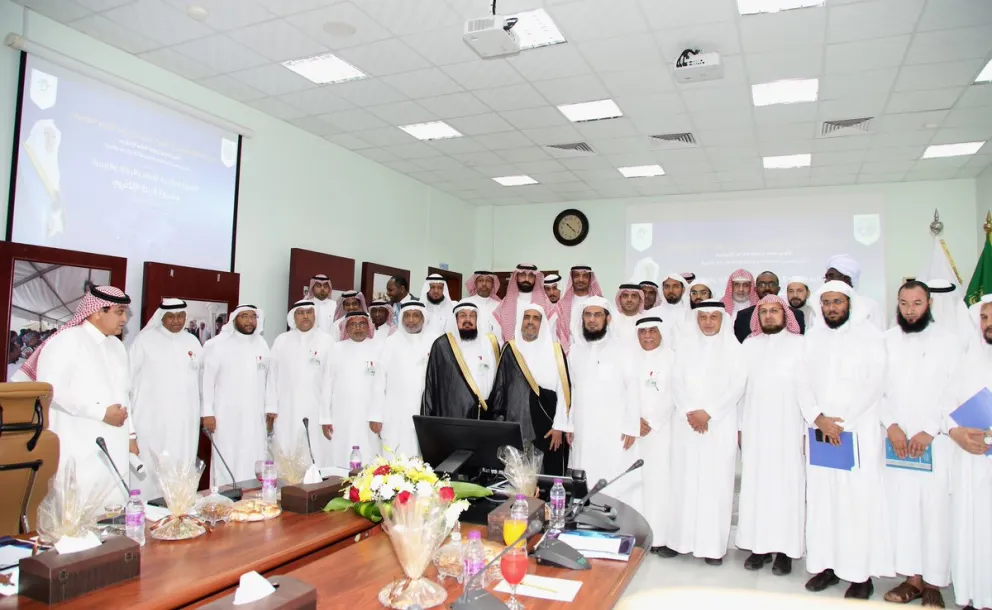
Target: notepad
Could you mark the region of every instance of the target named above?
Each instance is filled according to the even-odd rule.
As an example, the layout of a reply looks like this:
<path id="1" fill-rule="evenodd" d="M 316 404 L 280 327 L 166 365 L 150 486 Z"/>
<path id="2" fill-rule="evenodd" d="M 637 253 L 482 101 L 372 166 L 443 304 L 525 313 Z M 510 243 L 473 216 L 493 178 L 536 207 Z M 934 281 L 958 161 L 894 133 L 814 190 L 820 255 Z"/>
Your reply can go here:
<path id="1" fill-rule="evenodd" d="M 814 466 L 849 471 L 859 468 L 859 449 L 857 435 L 846 431 L 842 432 L 840 438 L 841 445 L 833 445 L 823 440 L 817 440 L 819 430 L 811 427 L 808 431 L 808 437 L 809 451 L 807 452 L 809 465 Z M 821 432 L 819 437 L 824 438 Z"/>
<path id="2" fill-rule="evenodd" d="M 984 387 L 952 412 L 951 417 L 958 426 L 983 430 L 992 430 L 992 392 Z M 992 447 L 985 453 L 992 456 Z"/>
<path id="3" fill-rule="evenodd" d="M 932 444 L 927 446 L 923 453 L 919 456 L 915 458 L 911 457 L 907 454 L 905 458 L 898 457 L 890 441 L 887 437 L 885 440 L 885 463 L 887 467 L 904 469 L 921 472 L 932 472 L 933 468 L 932 457 Z"/>
<path id="4" fill-rule="evenodd" d="M 544 577 L 527 574 L 518 586 L 516 591 L 517 595 L 564 602 L 572 602 L 582 586 L 582 582 L 558 578 Z M 512 587 L 505 581 L 501 581 L 494 590 L 501 593 L 510 593 Z"/>
<path id="5" fill-rule="evenodd" d="M 634 536 L 584 530 L 576 530 L 560 533 L 558 540 L 581 552 L 587 558 L 616 560 L 628 562 L 635 543 Z"/>

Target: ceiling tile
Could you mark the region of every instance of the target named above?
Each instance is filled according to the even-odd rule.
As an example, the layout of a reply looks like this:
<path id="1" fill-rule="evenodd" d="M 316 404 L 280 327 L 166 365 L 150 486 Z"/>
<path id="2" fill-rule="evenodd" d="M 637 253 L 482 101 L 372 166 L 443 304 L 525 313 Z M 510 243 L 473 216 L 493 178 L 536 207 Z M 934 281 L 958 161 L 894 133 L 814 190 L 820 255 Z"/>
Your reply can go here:
<path id="1" fill-rule="evenodd" d="M 336 95 L 331 87 L 319 87 L 291 93 L 280 96 L 281 100 L 302 110 L 311 115 L 327 114 L 352 108 L 352 104 Z"/>
<path id="2" fill-rule="evenodd" d="M 389 124 L 397 126 L 429 122 L 437 120 L 436 116 L 422 106 L 412 101 L 404 101 L 370 107 L 365 109 Z"/>
<path id="3" fill-rule="evenodd" d="M 412 2 L 408 0 L 361 0 L 360 4 L 362 11 L 398 36 L 411 34 L 431 28 L 446 26 L 459 37 L 464 21 L 447 3 L 438 1 L 424 1 Z"/>
<path id="4" fill-rule="evenodd" d="M 340 97 L 357 106 L 363 107 L 407 100 L 406 96 L 378 79 L 365 79 L 346 82 L 333 85 L 333 91 Z"/>
<path id="5" fill-rule="evenodd" d="M 560 159 L 559 162 L 565 167 L 576 172 L 584 180 L 589 181 L 585 175 L 585 171 L 591 169 L 602 169 L 611 168 L 612 164 L 608 160 L 603 157 L 597 156 L 591 156 L 589 157 L 578 157 L 574 158 Z"/>
<path id="6" fill-rule="evenodd" d="M 269 97 L 247 102 L 247 104 L 270 115 L 283 120 L 295 119 L 305 117 L 306 113 L 274 97 Z"/>
<path id="7" fill-rule="evenodd" d="M 912 33 L 926 0 L 877 0 L 872 2 L 865 2 L 829 8 L 828 37 L 826 42 L 835 43 L 881 38 Z"/>
<path id="8" fill-rule="evenodd" d="M 529 175 L 532 173 L 544 173 L 563 172 L 567 169 L 556 160 L 552 159 L 545 160 L 522 162 L 515 164 Z"/>
<path id="9" fill-rule="evenodd" d="M 463 134 L 471 136 L 503 132 L 508 131 L 513 131 L 517 129 L 498 114 L 494 113 L 488 113 L 486 114 L 455 118 L 448 121 L 452 126 Z"/>
<path id="10" fill-rule="evenodd" d="M 863 149 L 868 148 L 873 139 L 867 135 L 860 135 L 858 136 L 849 136 L 829 138 L 818 138 L 813 141 L 813 151 L 817 152 L 821 151 L 825 152 Z"/>
<path id="11" fill-rule="evenodd" d="M 279 64 L 271 64 L 232 73 L 231 77 L 258 90 L 274 96 L 303 90 L 315 87 L 314 83 L 298 75 Z"/>
<path id="12" fill-rule="evenodd" d="M 719 151 L 721 147 L 756 143 L 753 127 L 745 129 L 730 129 L 710 131 L 706 130 L 695 131 L 694 134 L 700 145 L 707 147 L 713 147 L 713 150 Z"/>
<path id="13" fill-rule="evenodd" d="M 992 106 L 992 83 L 970 85 L 958 101 L 956 106 L 960 108 L 968 108 L 975 107 Z"/>
<path id="14" fill-rule="evenodd" d="M 290 119 L 288 122 L 306 131 L 321 137 L 338 134 L 343 132 L 339 128 L 314 116 L 305 116 L 300 118 Z"/>
<path id="15" fill-rule="evenodd" d="M 866 95 L 864 96 L 853 96 L 837 99 L 821 101 L 818 105 L 818 120 L 836 120 L 877 116 L 882 113 L 888 100 L 886 95 Z"/>
<path id="16" fill-rule="evenodd" d="M 929 144 L 948 144 L 973 141 L 989 140 L 992 139 L 992 126 L 980 127 L 939 129 L 935 134 L 933 139 Z"/>
<path id="17" fill-rule="evenodd" d="M 567 44 L 560 44 L 526 51 L 514 56 L 509 57 L 507 61 L 519 74 L 530 81 L 549 80 L 592 73 L 592 69 L 574 46 Z"/>
<path id="18" fill-rule="evenodd" d="M 630 137 L 610 138 L 589 142 L 596 152 L 602 155 L 608 155 L 639 152 L 648 152 L 652 150 L 652 146 L 650 138 L 642 136 L 634 136 Z M 577 169 L 573 166 L 565 165 L 571 169 Z"/>
<path id="19" fill-rule="evenodd" d="M 606 99 L 611 96 L 600 80 L 594 75 L 585 75 L 566 78 L 537 82 L 533 86 L 553 105 L 569 104 Z"/>
<path id="20" fill-rule="evenodd" d="M 899 67 L 859 71 L 823 75 L 820 81 L 819 100 L 837 99 L 855 95 L 879 95 L 888 93 L 892 87 L 899 73 Z"/>
<path id="21" fill-rule="evenodd" d="M 924 11 L 917 27 L 919 31 L 938 30 L 944 30 L 961 27 L 992 23 L 992 3 L 982 0 L 941 0 L 936 2 L 930 2 Z"/>
<path id="22" fill-rule="evenodd" d="M 223 31 L 230 30 L 269 20 L 276 16 L 263 5 L 251 0 L 196 0 L 195 4 L 207 10 L 207 17 L 201 21 L 214 30 Z M 169 4 L 181 11 L 185 12 L 190 4 L 189 0 L 164 0 Z"/>
<path id="23" fill-rule="evenodd" d="M 647 116 L 629 116 L 630 120 L 640 133 L 648 135 L 652 135 L 693 132 L 694 128 L 689 114 L 674 114 L 659 112 L 658 114 Z"/>
<path id="24" fill-rule="evenodd" d="M 325 139 L 342 147 L 352 150 L 358 150 L 372 147 L 368 142 L 367 142 L 353 134 L 335 134 L 337 135 L 326 136 Z"/>
<path id="25" fill-rule="evenodd" d="M 901 64 L 911 37 L 907 36 L 897 36 L 888 38 L 827 45 L 825 71 L 828 74 L 872 70 L 897 66 Z"/>
<path id="26" fill-rule="evenodd" d="M 917 131 L 910 131 L 895 133 L 888 133 L 873 135 L 870 139 L 870 148 L 903 147 L 924 145 L 929 143 L 932 139 L 935 132 L 934 130 L 921 130 Z"/>
<path id="27" fill-rule="evenodd" d="M 774 51 L 797 46 L 823 46 L 826 34 L 826 10 L 793 10 L 775 13 L 742 17 L 740 24 L 741 43 L 746 54 Z"/>
<path id="28" fill-rule="evenodd" d="M 580 133 L 583 138 L 596 140 L 603 139 L 636 136 L 639 132 L 632 122 L 626 118 L 617 118 L 615 119 L 594 121 L 579 123 L 575 125 L 575 129 Z"/>
<path id="29" fill-rule="evenodd" d="M 545 106 L 546 107 L 501 112 L 500 115 L 517 129 L 529 129 L 560 125 L 567 125 L 571 122 L 556 108 Z"/>
<path id="30" fill-rule="evenodd" d="M 756 125 L 786 125 L 792 123 L 808 122 L 817 120 L 819 106 L 815 103 L 797 103 L 759 107 L 753 109 L 754 121 Z"/>
<path id="31" fill-rule="evenodd" d="M 456 157 L 461 154 L 466 153 L 480 152 L 484 150 L 483 146 L 472 137 L 459 137 L 432 141 L 429 143 L 433 148 L 442 153 L 451 155 Z"/>
<path id="32" fill-rule="evenodd" d="M 971 85 L 985 64 L 984 59 L 973 59 L 969 60 L 903 66 L 894 87 L 894 91 L 906 91 L 952 87 L 963 87 Z"/>
<path id="33" fill-rule="evenodd" d="M 82 5 L 80 6 L 91 11 L 98 12 L 105 11 L 130 2 L 133 0 L 75 0 L 76 4 Z"/>
<path id="34" fill-rule="evenodd" d="M 486 150 L 481 152 L 467 153 L 459 155 L 459 160 L 464 164 L 468 166 L 491 165 L 501 163 L 503 160 L 494 152 Z"/>
<path id="35" fill-rule="evenodd" d="M 750 110 L 722 110 L 718 111 L 709 111 L 691 112 L 692 123 L 697 129 L 705 131 L 710 130 L 737 129 L 745 129 L 753 126 L 753 118 Z"/>
<path id="36" fill-rule="evenodd" d="M 419 103 L 441 119 L 447 119 L 487 113 L 490 109 L 470 93 L 456 93 L 447 95 L 418 99 Z"/>
<path id="37" fill-rule="evenodd" d="M 441 28 L 420 32 L 403 37 L 402 41 L 411 47 L 420 55 L 438 66 L 443 66 L 480 60 L 477 54 L 457 35 L 453 36 L 451 28 Z"/>
<path id="38" fill-rule="evenodd" d="M 583 140 L 581 135 L 573 126 L 558 126 L 533 129 L 524 129 L 520 131 L 535 143 L 541 145 L 546 145 L 577 142 Z"/>
<path id="39" fill-rule="evenodd" d="M 334 125 L 340 129 L 347 132 L 355 132 L 385 127 L 389 124 L 365 110 L 358 108 L 355 109 L 320 115 L 319 118 Z"/>
<path id="40" fill-rule="evenodd" d="M 980 107 L 954 107 L 947 115 L 941 127 L 985 127 L 992 126 L 992 112 Z"/>
<path id="41" fill-rule="evenodd" d="M 870 174 L 884 174 L 905 173 L 911 170 L 915 165 L 916 161 L 884 161 L 882 162 L 865 162 L 862 166 L 860 171 L 861 175 Z"/>
<path id="42" fill-rule="evenodd" d="M 938 158 L 928 159 L 920 159 L 916 164 L 914 170 L 928 170 L 955 167 L 963 167 L 971 160 L 971 156 L 957 156 L 955 157 Z"/>
<path id="43" fill-rule="evenodd" d="M 582 180 L 574 172 L 562 170 L 564 171 L 542 172 L 535 172 L 530 175 L 535 179 L 542 184 L 552 184 L 573 183 Z"/>
<path id="44" fill-rule="evenodd" d="M 838 175 L 812 176 L 809 183 L 813 186 L 824 186 L 851 185 L 857 183 L 857 178 L 856 174 L 846 174 L 842 175 Z"/>
<path id="45" fill-rule="evenodd" d="M 464 168 L 464 164 L 459 160 L 449 156 L 438 156 L 419 159 L 413 162 L 425 170 L 451 170 Z"/>
<path id="46" fill-rule="evenodd" d="M 886 114 L 875 119 L 871 127 L 872 131 L 878 133 L 893 133 L 926 129 L 928 124 L 940 124 L 951 112 L 947 110 L 938 110 L 935 111 Z"/>
<path id="47" fill-rule="evenodd" d="M 813 138 L 818 131 L 818 124 L 814 122 L 795 122 L 797 123 L 777 124 L 765 124 L 757 123 L 754 129 L 756 138 L 758 142 L 779 140 L 780 141 L 799 140 L 808 141 Z"/>
<path id="48" fill-rule="evenodd" d="M 868 162 L 887 161 L 907 161 L 920 159 L 926 147 L 917 144 L 917 146 L 874 148 L 864 151 L 864 161 Z"/>
<path id="49" fill-rule="evenodd" d="M 285 21 L 281 20 L 274 20 L 231 31 L 228 35 L 236 41 L 251 48 L 266 57 L 274 61 L 283 61 L 308 57 L 324 53 L 328 51 L 327 47 L 317 42 Z"/>
<path id="50" fill-rule="evenodd" d="M 161 46 L 158 42 L 148 37 L 140 35 L 129 28 L 119 24 L 101 15 L 97 14 L 73 22 L 72 27 L 94 38 L 121 49 L 130 53 L 139 53 Z"/>
<path id="51" fill-rule="evenodd" d="M 222 34 L 217 34 L 186 42 L 172 47 L 175 51 L 192 60 L 200 62 L 221 73 L 232 72 L 265 65 L 271 63 L 268 59 Z"/>
<path id="52" fill-rule="evenodd" d="M 674 28 L 704 24 L 735 21 L 739 17 L 735 0 L 695 0 L 691 2 L 650 0 L 639 0 L 641 8 L 648 20 L 650 26 L 654 29 Z"/>
<path id="53" fill-rule="evenodd" d="M 484 176 L 491 178 L 518 174 L 522 172 L 519 167 L 513 164 L 496 164 L 498 165 L 476 167 L 475 170 Z"/>
<path id="54" fill-rule="evenodd" d="M 90 11 L 80 5 L 64 0 L 19 0 L 17 3 L 25 6 L 36 12 L 59 22 L 68 22 L 79 19 L 90 15 Z"/>
<path id="55" fill-rule="evenodd" d="M 837 176 L 841 175 L 854 176 L 859 173 L 862 164 L 860 161 L 854 164 L 836 165 L 816 165 L 817 154 L 813 154 L 813 165 L 811 169 L 811 176 L 814 178 L 828 176 Z"/>
<path id="56" fill-rule="evenodd" d="M 545 106 L 548 102 L 531 84 L 520 84 L 475 91 L 474 95 L 489 107 L 498 112 Z"/>
<path id="57" fill-rule="evenodd" d="M 500 158 L 502 162 L 516 163 L 523 162 L 547 160 L 550 158 L 548 153 L 542 147 L 531 144 L 530 146 L 497 151 L 497 154 Z"/>
<path id="58" fill-rule="evenodd" d="M 549 8 L 549 14 L 570 43 L 624 36 L 629 36 L 648 31 L 649 27 L 635 0 L 610 0 L 606 2 L 573 2 Z"/>
<path id="59" fill-rule="evenodd" d="M 329 6 L 287 17 L 286 21 L 300 30 L 317 42 L 331 49 L 338 49 L 356 46 L 391 38 L 393 34 L 363 12 L 351 2 L 339 2 Z M 337 36 L 328 33 L 323 26 L 328 23 L 344 23 L 354 27 L 355 33 L 350 36 Z"/>
<path id="60" fill-rule="evenodd" d="M 172 48 L 161 48 L 137 55 L 142 59 L 170 71 L 192 80 L 203 78 L 216 74 L 218 71 L 209 66 L 204 62 L 198 61 L 179 53 Z"/>
<path id="61" fill-rule="evenodd" d="M 314 9 L 333 4 L 340 0 L 255 0 L 260 4 L 267 7 L 271 11 L 279 15 L 290 15 Z"/>
<path id="62" fill-rule="evenodd" d="M 518 131 L 475 136 L 474 139 L 487 150 L 496 151 L 498 155 L 504 150 L 530 146 L 534 145 L 528 138 Z"/>
<path id="63" fill-rule="evenodd" d="M 952 89 L 939 89 L 893 93 L 886 107 L 886 113 L 915 112 L 946 109 L 951 107 L 963 92 L 964 88 L 954 88 Z"/>
<path id="64" fill-rule="evenodd" d="M 492 59 L 484 61 L 480 59 L 475 61 L 446 66 L 442 68 L 448 75 L 468 90 L 475 90 L 524 83 L 523 77 L 504 59 Z"/>
<path id="65" fill-rule="evenodd" d="M 265 94 L 226 75 L 218 75 L 196 81 L 197 83 L 214 90 L 232 99 L 239 101 L 245 101 L 265 97 Z"/>
<path id="66" fill-rule="evenodd" d="M 398 144 L 404 144 L 416 142 L 417 140 L 402 130 L 394 126 L 390 126 L 360 131 L 356 134 L 363 140 L 374 146 L 390 146 Z"/>
<path id="67" fill-rule="evenodd" d="M 790 48 L 788 52 L 750 53 L 745 58 L 748 75 L 752 84 L 765 83 L 783 79 L 806 78 L 816 77 L 820 75 L 824 52 L 823 47 L 804 46 Z"/>
<path id="68" fill-rule="evenodd" d="M 136 0 L 135 2 L 112 9 L 101 14 L 109 19 L 141 36 L 150 38 L 166 46 L 209 35 L 213 32 L 209 27 L 188 17 L 185 12 L 156 0 Z"/>
<path id="69" fill-rule="evenodd" d="M 929 32 L 919 32 L 915 35 L 904 60 L 907 65 L 929 63 L 976 58 L 987 58 L 992 52 L 992 25 L 980 26 Z"/>
<path id="70" fill-rule="evenodd" d="M 708 52 L 715 51 L 724 56 L 735 55 L 741 53 L 741 43 L 738 29 L 733 21 L 668 29 L 664 29 L 656 33 L 656 39 L 661 51 L 663 59 L 671 68 L 682 51 L 688 48 L 704 50 Z M 726 56 L 720 59 L 726 60 Z"/>
<path id="71" fill-rule="evenodd" d="M 430 67 L 431 64 L 398 39 L 391 39 L 338 50 L 336 54 L 361 70 L 373 76 L 382 76 L 419 70 Z"/>
<path id="72" fill-rule="evenodd" d="M 686 106 L 691 112 L 733 109 L 734 110 L 749 110 L 752 106 L 751 90 L 744 86 L 728 86 L 726 87 L 683 90 L 680 95 Z"/>
<path id="73" fill-rule="evenodd" d="M 654 36 L 647 33 L 575 43 L 570 43 L 594 70 L 601 71 L 609 71 L 616 70 L 618 66 L 636 67 L 645 71 L 649 69 L 664 70 L 670 69 L 668 60 L 662 57 Z"/>
<path id="74" fill-rule="evenodd" d="M 646 73 L 635 70 L 626 70 L 598 73 L 597 75 L 612 95 L 617 96 L 651 94 L 669 92 L 675 88 L 674 80 L 667 68 L 660 70 L 653 70 Z"/>
<path id="75" fill-rule="evenodd" d="M 438 156 L 440 153 L 425 142 L 416 142 L 412 143 L 393 146 L 389 150 L 403 159 L 415 159 Z M 447 179 L 442 177 L 441 179 Z"/>

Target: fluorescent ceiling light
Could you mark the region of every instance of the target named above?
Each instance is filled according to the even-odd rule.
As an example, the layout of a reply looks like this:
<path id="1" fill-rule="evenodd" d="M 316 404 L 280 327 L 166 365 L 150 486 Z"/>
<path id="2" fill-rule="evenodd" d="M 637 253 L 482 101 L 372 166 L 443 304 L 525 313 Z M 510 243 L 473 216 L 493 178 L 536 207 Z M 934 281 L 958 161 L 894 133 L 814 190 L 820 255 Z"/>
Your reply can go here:
<path id="1" fill-rule="evenodd" d="M 779 156 L 767 157 L 763 157 L 763 165 L 765 169 L 786 169 L 806 167 L 811 166 L 811 154 L 799 154 L 795 155 Z"/>
<path id="2" fill-rule="evenodd" d="M 629 178 L 663 176 L 665 173 L 663 169 L 660 165 L 654 164 L 656 165 L 635 166 L 623 167 L 617 169 L 624 177 Z"/>
<path id="3" fill-rule="evenodd" d="M 825 0 L 737 0 L 739 11 L 741 15 L 745 15 L 765 13 L 772 13 L 795 9 L 823 6 Z"/>
<path id="4" fill-rule="evenodd" d="M 307 58 L 284 61 L 282 65 L 314 83 L 321 84 L 338 83 L 367 78 L 367 74 L 333 54 L 328 53 Z"/>
<path id="5" fill-rule="evenodd" d="M 512 31 L 517 36 L 521 50 L 525 50 L 564 43 L 566 40 L 547 12 L 542 8 L 507 16 L 507 18 L 518 18 L 517 23 L 513 26 Z"/>
<path id="6" fill-rule="evenodd" d="M 971 142 L 929 146 L 923 154 L 922 159 L 949 157 L 968 155 L 974 155 L 986 142 L 980 141 L 978 142 Z"/>
<path id="7" fill-rule="evenodd" d="M 752 87 L 752 99 L 755 107 L 765 106 L 777 104 L 785 104 L 805 102 L 815 102 L 818 98 L 819 79 L 789 79 L 754 85 Z"/>
<path id="8" fill-rule="evenodd" d="M 572 104 L 559 105 L 558 108 L 567 118 L 573 122 L 580 122 L 614 118 L 624 116 L 617 104 L 611 99 Z"/>
<path id="9" fill-rule="evenodd" d="M 974 83 L 979 83 L 992 82 L 992 60 L 987 64 L 976 79 Z"/>
<path id="10" fill-rule="evenodd" d="M 401 129 L 419 140 L 434 140 L 460 137 L 464 135 L 443 121 L 432 122 L 400 126 Z"/>
<path id="11" fill-rule="evenodd" d="M 493 177 L 492 179 L 503 186 L 519 186 L 536 184 L 539 182 L 527 175 L 518 175 L 514 176 Z"/>

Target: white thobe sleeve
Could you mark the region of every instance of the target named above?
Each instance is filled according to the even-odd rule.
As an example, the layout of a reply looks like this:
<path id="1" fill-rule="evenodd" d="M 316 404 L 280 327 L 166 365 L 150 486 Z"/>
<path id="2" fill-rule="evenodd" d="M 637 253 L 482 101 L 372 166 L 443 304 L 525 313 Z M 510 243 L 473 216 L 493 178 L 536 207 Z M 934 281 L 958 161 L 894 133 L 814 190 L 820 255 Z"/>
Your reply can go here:
<path id="1" fill-rule="evenodd" d="M 712 410 L 706 409 L 712 420 L 718 420 L 724 417 L 733 416 L 739 423 L 738 405 L 745 389 L 747 378 L 746 366 L 743 358 L 739 358 L 729 368 L 730 380 L 724 392 L 719 395 Z"/>
<path id="2" fill-rule="evenodd" d="M 332 414 L 334 406 L 333 401 L 333 394 L 335 375 L 335 357 L 336 347 L 332 347 L 329 352 L 328 361 L 329 360 L 326 386 L 327 396 L 327 400 L 322 402 L 319 418 L 321 426 L 328 425 L 333 425 Z"/>
<path id="3" fill-rule="evenodd" d="M 216 384 L 218 369 L 218 362 L 213 353 L 216 349 L 205 348 L 203 356 L 202 377 L 202 396 L 201 417 L 215 417 L 215 400 Z"/>
<path id="4" fill-rule="evenodd" d="M 373 379 L 372 399 L 368 411 L 368 421 L 382 423 L 385 399 L 386 379 L 389 374 L 391 355 L 392 350 L 386 345 L 380 357 L 380 365 L 379 370 Z"/>
<path id="5" fill-rule="evenodd" d="M 552 429 L 564 432 L 573 432 L 572 422 L 568 413 L 568 409 L 565 398 L 565 388 L 562 387 L 562 382 L 560 375 L 556 375 L 555 394 L 556 392 L 556 409 L 554 419 L 552 425 Z"/>
<path id="6" fill-rule="evenodd" d="M 47 345 L 39 357 L 37 367 L 37 381 L 51 384 L 55 391 L 53 401 L 62 410 L 72 415 L 102 421 L 110 403 L 85 399 L 86 389 L 85 384 L 73 383 L 74 374 L 77 368 L 76 363 L 82 348 L 73 341 L 62 341 Z"/>
<path id="7" fill-rule="evenodd" d="M 808 341 L 804 345 L 800 364 L 796 367 L 795 388 L 799 401 L 800 409 L 804 419 L 809 426 L 815 426 L 815 420 L 821 413 L 813 387 L 812 374 L 814 366 L 810 351 L 813 349 Z"/>
<path id="8" fill-rule="evenodd" d="M 900 382 L 897 378 L 897 371 L 890 367 L 888 367 L 884 376 L 885 382 L 883 389 L 883 393 L 879 401 L 878 408 L 879 419 L 883 429 L 887 430 L 892 425 L 897 423 L 897 418 L 895 406 L 888 395 L 888 389 L 897 387 Z M 886 346 L 886 357 L 888 357 L 888 349 Z"/>
<path id="9" fill-rule="evenodd" d="M 265 413 L 270 414 L 278 414 L 279 396 L 279 391 L 280 387 L 279 380 L 280 369 L 278 359 L 278 346 L 270 352 L 267 365 L 265 387 Z"/>
<path id="10" fill-rule="evenodd" d="M 623 434 L 634 437 L 640 437 L 640 426 L 641 412 L 638 388 L 634 363 L 628 358 L 622 363 L 622 374 L 624 386 L 624 397 L 625 403 L 623 429 Z"/>
<path id="11" fill-rule="evenodd" d="M 860 357 L 864 363 L 864 381 L 854 400 L 848 406 L 844 419 L 840 424 L 845 430 L 854 430 L 860 422 L 859 420 L 877 404 L 882 397 L 886 380 L 886 353 L 884 341 L 880 336 L 876 339 L 866 341 L 863 352 L 859 355 L 851 354 L 851 357 Z"/>

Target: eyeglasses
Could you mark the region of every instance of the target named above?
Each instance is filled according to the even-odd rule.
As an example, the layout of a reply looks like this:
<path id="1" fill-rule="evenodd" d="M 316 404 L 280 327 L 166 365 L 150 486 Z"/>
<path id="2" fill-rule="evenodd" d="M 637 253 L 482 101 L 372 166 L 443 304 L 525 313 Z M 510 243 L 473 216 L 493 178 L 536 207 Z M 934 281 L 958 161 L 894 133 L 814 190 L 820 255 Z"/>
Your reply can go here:
<path id="1" fill-rule="evenodd" d="M 755 285 L 761 288 L 773 288 L 778 287 L 779 283 L 776 281 L 760 281 Z"/>

